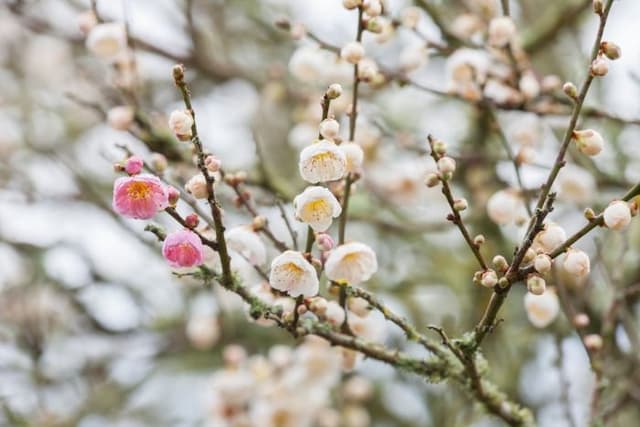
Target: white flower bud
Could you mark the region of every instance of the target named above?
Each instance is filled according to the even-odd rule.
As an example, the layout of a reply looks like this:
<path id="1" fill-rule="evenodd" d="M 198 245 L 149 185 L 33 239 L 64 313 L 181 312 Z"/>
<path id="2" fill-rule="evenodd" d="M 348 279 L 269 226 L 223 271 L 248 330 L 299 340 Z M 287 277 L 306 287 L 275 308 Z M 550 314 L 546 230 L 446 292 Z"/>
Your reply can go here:
<path id="1" fill-rule="evenodd" d="M 614 230 L 621 230 L 627 227 L 631 220 L 631 211 L 627 202 L 621 200 L 617 200 L 610 203 L 604 211 L 603 216 L 604 222 L 607 227 Z"/>
<path id="2" fill-rule="evenodd" d="M 82 34 L 88 34 L 98 23 L 97 17 L 93 11 L 89 10 L 81 13 L 77 16 L 77 20 L 78 26 Z"/>
<path id="3" fill-rule="evenodd" d="M 587 349 L 591 351 L 598 351 L 602 349 L 603 345 L 603 341 L 602 337 L 598 334 L 591 334 L 584 336 L 583 341 L 584 344 Z"/>
<path id="4" fill-rule="evenodd" d="M 516 26 L 511 18 L 503 16 L 492 19 L 489 25 L 488 34 L 488 40 L 490 45 L 494 47 L 504 47 L 512 41 L 516 34 Z"/>
<path id="5" fill-rule="evenodd" d="M 533 72 L 527 70 L 522 76 L 519 82 L 519 88 L 525 99 L 530 100 L 536 98 L 540 93 L 540 84 L 537 79 Z"/>
<path id="6" fill-rule="evenodd" d="M 425 181 L 425 185 L 430 188 L 437 186 L 440 182 L 440 178 L 438 174 L 434 173 L 430 173 L 426 176 Z"/>
<path id="7" fill-rule="evenodd" d="M 354 9 L 362 4 L 362 0 L 343 0 L 343 5 L 346 9 L 350 10 Z"/>
<path id="8" fill-rule="evenodd" d="M 114 23 L 106 23 L 95 25 L 90 31 L 86 40 L 87 49 L 95 55 L 103 59 L 111 61 L 115 60 L 125 52 L 127 48 L 127 40 L 124 26 L 122 24 L 113 22 Z"/>
<path id="9" fill-rule="evenodd" d="M 487 213 L 490 219 L 495 223 L 499 225 L 505 225 L 514 221 L 518 212 L 519 207 L 522 203 L 521 201 L 513 191 L 506 190 L 502 190 L 493 194 L 489 199 L 487 203 Z"/>
<path id="10" fill-rule="evenodd" d="M 591 129 L 587 129 L 573 132 L 573 137 L 576 142 L 579 149 L 582 153 L 590 156 L 594 156 L 598 154 L 602 151 L 604 144 L 604 140 L 600 134 L 596 131 Z"/>
<path id="11" fill-rule="evenodd" d="M 299 23 L 296 23 L 292 25 L 291 24 L 290 33 L 293 40 L 299 40 L 303 39 L 306 35 L 307 31 L 306 32 L 306 28 L 303 24 Z"/>
<path id="12" fill-rule="evenodd" d="M 578 313 L 573 317 L 572 322 L 574 326 L 575 327 L 579 329 L 587 327 L 590 323 L 590 319 L 588 315 L 584 313 Z"/>
<path id="13" fill-rule="evenodd" d="M 468 207 L 468 203 L 466 199 L 462 198 L 461 199 L 457 199 L 454 201 L 453 208 L 457 211 L 463 211 L 467 209 Z"/>
<path id="14" fill-rule="evenodd" d="M 496 272 L 493 270 L 489 269 L 483 273 L 480 279 L 480 284 L 485 287 L 489 288 L 493 288 L 498 282 L 498 278 Z"/>
<path id="15" fill-rule="evenodd" d="M 343 90 L 341 85 L 337 83 L 332 83 L 328 88 L 326 92 L 326 94 L 327 98 L 332 100 L 335 99 L 339 98 L 342 94 Z"/>
<path id="16" fill-rule="evenodd" d="M 492 259 L 492 263 L 495 268 L 503 272 L 507 270 L 509 265 L 505 257 L 501 255 L 497 255 Z"/>
<path id="17" fill-rule="evenodd" d="M 207 185 L 205 177 L 201 174 L 197 174 L 190 178 L 185 185 L 185 190 L 197 199 L 206 199 L 208 196 L 208 192 Z"/>
<path id="18" fill-rule="evenodd" d="M 170 128 L 174 133 L 179 140 L 185 141 L 190 139 L 192 135 L 192 127 L 194 123 L 193 117 L 188 111 L 184 110 L 175 110 L 170 115 L 168 123 Z"/>
<path id="19" fill-rule="evenodd" d="M 563 265 L 566 272 L 578 278 L 582 278 L 587 276 L 590 271 L 590 260 L 587 254 L 580 250 L 575 249 L 571 249 L 567 251 Z"/>
<path id="20" fill-rule="evenodd" d="M 590 66 L 590 71 L 591 75 L 598 77 L 605 76 L 608 72 L 608 63 L 606 59 L 600 55 L 594 59 Z"/>
<path id="21" fill-rule="evenodd" d="M 320 133 L 324 138 L 332 140 L 338 136 L 340 127 L 338 122 L 334 118 L 325 119 L 320 123 L 319 128 Z"/>
<path id="22" fill-rule="evenodd" d="M 450 157 L 446 156 L 441 158 L 440 158 L 437 163 L 438 170 L 443 174 L 450 174 L 454 172 L 456 168 L 456 163 L 454 159 Z"/>
<path id="23" fill-rule="evenodd" d="M 133 123 L 134 118 L 135 114 L 133 107 L 129 106 L 117 106 L 110 109 L 107 114 L 107 120 L 110 126 L 114 129 L 124 131 L 128 130 Z"/>
<path id="24" fill-rule="evenodd" d="M 354 65 L 364 58 L 365 52 L 363 45 L 359 42 L 354 41 L 346 44 L 341 50 L 340 54 L 341 58 L 350 63 Z"/>
<path id="25" fill-rule="evenodd" d="M 527 279 L 527 288 L 529 293 L 536 295 L 541 295 L 545 293 L 546 287 L 546 283 L 544 279 L 538 275 L 532 274 Z"/>
<path id="26" fill-rule="evenodd" d="M 382 5 L 380 1 L 381 0 L 370 0 L 366 3 L 365 10 L 366 14 L 370 17 L 375 17 L 379 16 L 382 12 Z"/>
<path id="27" fill-rule="evenodd" d="M 620 47 L 616 44 L 612 42 L 607 41 L 603 41 L 600 46 L 601 51 L 608 59 L 613 60 L 619 59 L 621 56 L 621 51 Z"/>
<path id="28" fill-rule="evenodd" d="M 533 244 L 533 249 L 546 253 L 550 253 L 566 241 L 566 233 L 562 227 L 554 223 L 550 222 L 545 224 L 545 228 L 535 236 Z"/>
<path id="29" fill-rule="evenodd" d="M 378 74 L 378 67 L 376 63 L 371 59 L 367 58 L 363 58 L 358 64 L 358 78 L 363 81 L 369 82 L 375 79 Z"/>
<path id="30" fill-rule="evenodd" d="M 252 265 L 257 266 L 264 265 L 267 260 L 267 250 L 265 245 L 258 233 L 255 232 L 252 226 L 236 226 L 226 231 L 225 235 L 228 247 L 239 254 Z"/>
<path id="31" fill-rule="evenodd" d="M 534 259 L 534 268 L 537 272 L 541 274 L 545 274 L 550 271 L 552 264 L 552 260 L 548 255 L 544 254 L 538 254 Z"/>
<path id="32" fill-rule="evenodd" d="M 568 96 L 573 99 L 577 98 L 578 94 L 578 91 L 576 85 L 571 82 L 565 82 L 562 88 L 564 93 Z"/>

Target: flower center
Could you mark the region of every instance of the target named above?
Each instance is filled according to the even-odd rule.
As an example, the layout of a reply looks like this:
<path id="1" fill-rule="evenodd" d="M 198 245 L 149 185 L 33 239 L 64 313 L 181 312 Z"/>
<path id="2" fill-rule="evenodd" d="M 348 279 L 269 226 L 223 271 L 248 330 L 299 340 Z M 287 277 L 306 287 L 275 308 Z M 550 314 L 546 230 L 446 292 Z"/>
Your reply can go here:
<path id="1" fill-rule="evenodd" d="M 151 189 L 146 183 L 142 182 L 131 182 L 127 188 L 127 194 L 131 200 L 140 200 L 149 198 L 151 194 Z"/>

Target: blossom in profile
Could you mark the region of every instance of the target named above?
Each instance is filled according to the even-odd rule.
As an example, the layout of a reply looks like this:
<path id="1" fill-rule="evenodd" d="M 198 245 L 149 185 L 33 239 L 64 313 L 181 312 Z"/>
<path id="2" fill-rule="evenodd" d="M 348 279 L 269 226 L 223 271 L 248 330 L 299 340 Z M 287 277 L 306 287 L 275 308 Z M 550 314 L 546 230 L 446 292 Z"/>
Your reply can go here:
<path id="1" fill-rule="evenodd" d="M 125 29 L 123 25 L 119 23 L 112 22 L 110 23 L 104 23 L 96 25 L 91 29 L 87 37 L 86 42 L 87 49 L 96 56 L 106 60 L 114 60 L 127 50 L 127 39 Z"/>
<path id="2" fill-rule="evenodd" d="M 167 188 L 157 177 L 150 175 L 144 174 L 127 177 L 121 177 L 116 180 L 114 184 L 112 205 L 114 210 L 119 214 L 128 217 L 138 219 L 148 219 L 152 217 L 159 211 L 164 209 L 169 205 L 168 198 L 169 197 Z"/>
<path id="3" fill-rule="evenodd" d="M 573 131 L 573 139 L 576 143 L 579 150 L 584 154 L 590 156 L 594 156 L 600 153 L 604 146 L 604 140 L 600 133 L 592 129 L 588 129 L 584 130 Z"/>
<path id="4" fill-rule="evenodd" d="M 204 247 L 198 235 L 189 229 L 184 229 L 168 234 L 164 241 L 162 251 L 164 257 L 168 262 L 170 266 L 175 268 L 182 267 L 191 267 L 201 265 L 204 261 Z"/>
<path id="5" fill-rule="evenodd" d="M 369 279 L 378 270 L 378 265 L 375 252 L 368 246 L 362 243 L 356 242 L 351 242 L 340 246 L 331 252 L 325 264 L 325 271 L 328 278 L 333 281 L 346 282 L 352 285 L 356 285 Z"/>
<path id="6" fill-rule="evenodd" d="M 328 189 L 318 186 L 309 186 L 302 193 L 296 196 L 293 202 L 296 218 L 310 226 L 314 231 L 319 232 L 325 231 L 331 226 L 333 218 L 338 217 L 342 211 L 341 205 L 332 193 Z"/>
<path id="7" fill-rule="evenodd" d="M 339 147 L 341 151 L 343 151 L 346 157 L 347 165 L 347 172 L 353 173 L 360 172 L 363 163 L 364 157 L 364 152 L 362 148 L 359 144 L 352 142 L 344 142 Z"/>
<path id="8" fill-rule="evenodd" d="M 560 308 L 559 300 L 555 291 L 551 289 L 539 295 L 528 292 L 526 293 L 524 299 L 525 310 L 528 318 L 532 325 L 538 328 L 544 328 L 552 323 L 558 315 Z"/>
<path id="9" fill-rule="evenodd" d="M 266 261 L 267 254 L 265 245 L 258 235 L 250 227 L 244 226 L 239 226 L 231 229 L 226 232 L 225 235 L 228 247 L 237 252 L 250 263 L 255 266 L 263 265 Z"/>
<path id="10" fill-rule="evenodd" d="M 326 140 L 322 140 L 312 144 L 301 151 L 299 163 L 299 170 L 302 177 L 306 182 L 314 183 L 338 180 L 344 176 L 347 166 L 347 160 L 344 152 L 339 149 L 337 145 L 332 142 Z"/>
<path id="11" fill-rule="evenodd" d="M 306 297 L 314 296 L 318 293 L 319 283 L 315 268 L 306 260 L 300 252 L 287 250 L 272 260 L 269 282 L 272 288 L 288 293 L 291 297 L 296 297 L 302 295 Z"/>

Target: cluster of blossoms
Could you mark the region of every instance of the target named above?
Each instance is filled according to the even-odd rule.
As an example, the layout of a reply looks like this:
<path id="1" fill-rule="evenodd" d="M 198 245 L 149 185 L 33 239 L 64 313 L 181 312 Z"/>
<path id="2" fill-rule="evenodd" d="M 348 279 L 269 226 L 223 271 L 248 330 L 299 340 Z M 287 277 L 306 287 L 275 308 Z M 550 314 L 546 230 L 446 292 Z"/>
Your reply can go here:
<path id="1" fill-rule="evenodd" d="M 248 356 L 242 347 L 234 345 L 227 346 L 223 351 L 225 367 L 212 375 L 206 399 L 208 413 L 207 426 L 216 427 L 232 426 L 237 427 L 365 427 L 371 424 L 370 415 L 363 405 L 373 396 L 374 388 L 370 381 L 360 376 L 351 376 L 345 383 L 340 383 L 342 368 L 339 350 L 319 338 L 307 337 L 303 343 L 295 348 L 284 346 L 272 346 L 266 355 Z M 335 406 L 331 400 L 334 395 L 340 396 L 340 406 Z"/>

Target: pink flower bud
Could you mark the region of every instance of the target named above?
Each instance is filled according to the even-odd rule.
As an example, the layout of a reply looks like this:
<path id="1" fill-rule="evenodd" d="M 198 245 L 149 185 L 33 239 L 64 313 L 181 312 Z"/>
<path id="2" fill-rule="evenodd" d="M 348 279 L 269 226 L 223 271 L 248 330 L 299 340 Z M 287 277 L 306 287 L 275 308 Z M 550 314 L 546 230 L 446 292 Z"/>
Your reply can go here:
<path id="1" fill-rule="evenodd" d="M 329 251 L 334 248 L 335 244 L 334 240 L 332 238 L 329 234 L 325 233 L 317 233 L 316 236 L 316 243 L 321 250 L 324 251 Z"/>
<path id="2" fill-rule="evenodd" d="M 209 171 L 210 172 L 214 173 L 220 170 L 221 166 L 221 160 L 220 160 L 216 157 L 212 155 L 208 155 L 205 159 L 205 165 L 206 167 Z"/>
<path id="3" fill-rule="evenodd" d="M 199 218 L 197 214 L 193 213 L 186 216 L 185 219 L 186 226 L 191 229 L 194 229 L 199 223 Z"/>
<path id="4" fill-rule="evenodd" d="M 142 171 L 144 164 L 143 160 L 139 157 L 134 155 L 130 157 L 126 160 L 124 168 L 126 172 L 130 175 L 134 175 L 138 174 Z"/>
<path id="5" fill-rule="evenodd" d="M 179 191 L 175 188 L 171 186 L 170 185 L 167 189 L 168 193 L 168 202 L 170 206 L 175 207 L 180 197 L 180 195 Z"/>
<path id="6" fill-rule="evenodd" d="M 497 283 L 498 282 L 498 278 L 496 272 L 493 270 L 486 270 L 482 275 L 480 279 L 480 284 L 485 287 L 490 288 L 494 287 Z"/>

